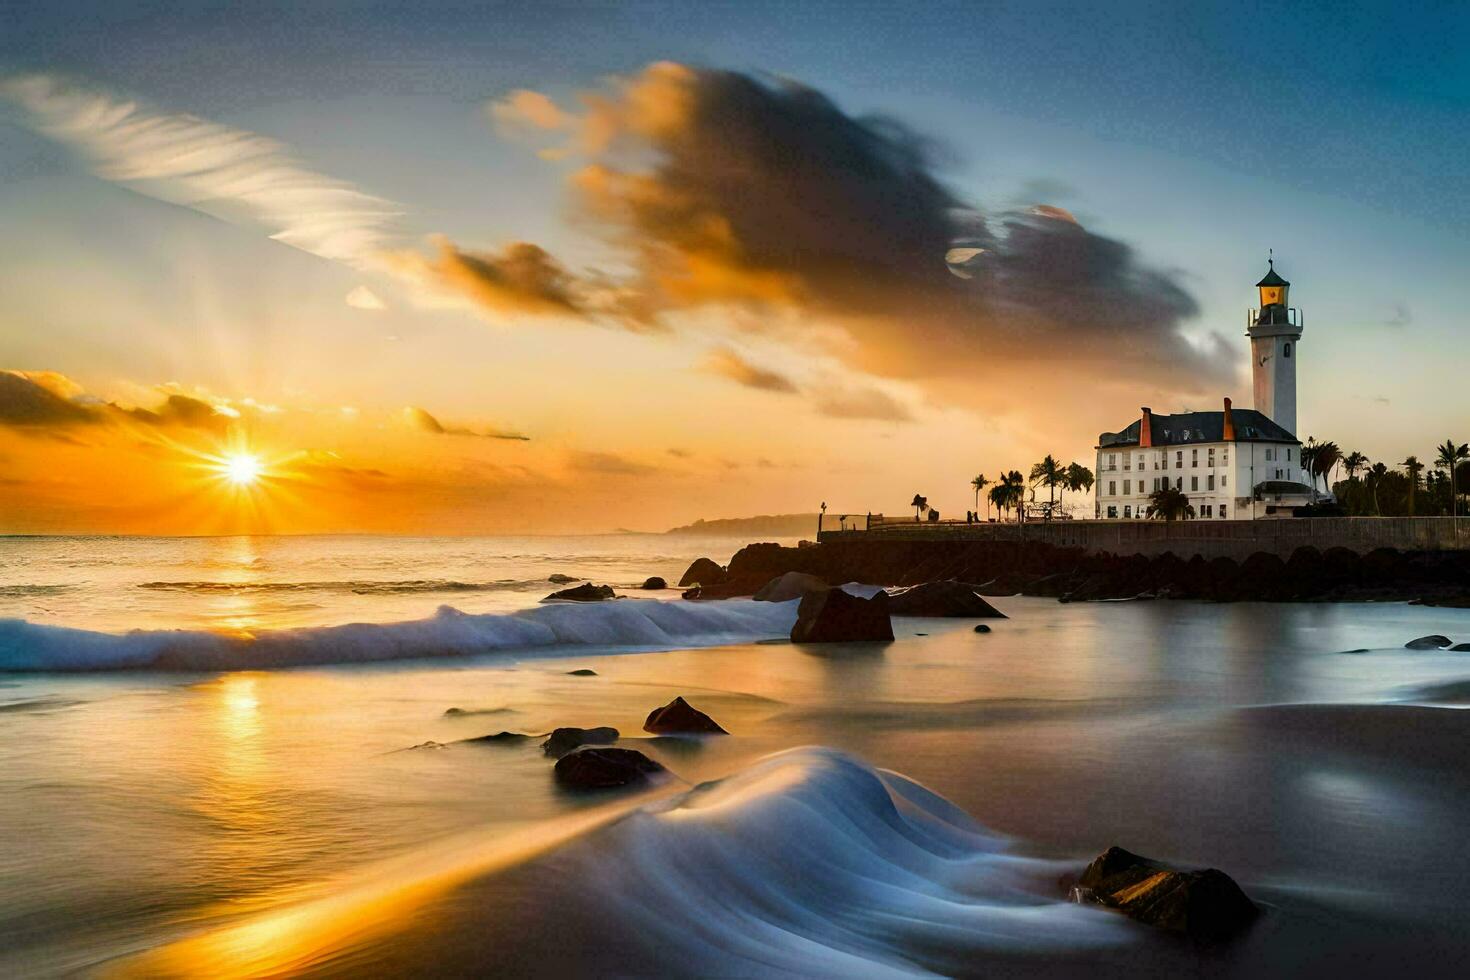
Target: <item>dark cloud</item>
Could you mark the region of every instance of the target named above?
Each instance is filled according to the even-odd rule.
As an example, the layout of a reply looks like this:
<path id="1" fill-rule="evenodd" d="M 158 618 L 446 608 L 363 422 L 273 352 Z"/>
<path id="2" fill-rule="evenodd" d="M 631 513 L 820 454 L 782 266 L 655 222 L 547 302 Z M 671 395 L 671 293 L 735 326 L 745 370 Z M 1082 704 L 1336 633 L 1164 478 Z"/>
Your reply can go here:
<path id="1" fill-rule="evenodd" d="M 494 429 L 473 429 L 462 426 L 444 423 L 423 408 L 411 406 L 405 410 L 411 421 L 422 430 L 436 435 L 463 436 L 515 441 L 529 441 L 531 437 L 516 432 Z"/>
<path id="2" fill-rule="evenodd" d="M 753 365 L 738 353 L 726 347 L 711 352 L 701 366 L 705 372 L 729 379 L 743 386 L 778 393 L 796 393 L 798 389 L 794 382 L 778 372 Z"/>
<path id="3" fill-rule="evenodd" d="M 556 259 L 538 245 L 525 242 L 513 242 L 498 252 L 473 252 L 461 249 L 448 240 L 439 238 L 437 255 L 428 257 L 416 252 L 392 253 L 386 259 L 397 271 L 441 289 L 462 295 L 497 313 L 568 315 L 580 316 L 584 311 L 576 295 L 577 281 Z"/>
<path id="4" fill-rule="evenodd" d="M 820 92 L 788 80 L 764 81 L 744 74 L 664 63 L 584 97 L 583 115 L 540 113 L 568 140 L 555 154 L 582 158 L 573 182 L 582 213 L 624 251 L 635 272 L 626 285 L 623 306 L 637 306 L 643 319 L 709 304 L 739 304 L 796 312 L 795 322 L 840 325 L 854 341 L 833 350 L 848 363 L 873 374 L 914 379 L 975 377 L 974 393 L 1000 394 L 977 383 L 1030 360 L 1057 372 L 1161 382 L 1184 388 L 1221 382 L 1232 375 L 1216 343 L 1199 349 L 1180 330 L 1199 308 L 1172 273 L 1142 265 L 1128 244 L 1088 231 L 1063 209 L 1045 205 L 984 215 L 937 178 L 934 144 L 893 119 L 851 117 Z M 513 102 L 496 110 L 502 118 L 516 114 Z"/>
<path id="5" fill-rule="evenodd" d="M 100 406 L 79 404 L 19 372 L 0 371 L 0 424 L 18 427 L 52 428 L 95 423 L 103 420 Z"/>
<path id="6" fill-rule="evenodd" d="M 177 393 L 170 394 L 154 409 L 124 407 L 87 396 L 74 382 L 55 372 L 0 371 L 0 425 L 47 433 L 57 438 L 68 438 L 55 432 L 77 426 L 130 422 L 161 428 L 172 427 L 193 428 L 221 432 L 229 425 L 230 417 L 221 414 L 209 403 Z"/>

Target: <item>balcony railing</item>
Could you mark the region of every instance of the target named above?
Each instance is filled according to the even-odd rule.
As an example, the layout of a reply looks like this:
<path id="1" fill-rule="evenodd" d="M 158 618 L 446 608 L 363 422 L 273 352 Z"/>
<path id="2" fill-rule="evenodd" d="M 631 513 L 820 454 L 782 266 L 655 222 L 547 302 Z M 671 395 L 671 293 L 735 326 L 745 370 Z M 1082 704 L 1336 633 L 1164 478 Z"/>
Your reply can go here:
<path id="1" fill-rule="evenodd" d="M 1299 328 L 1304 327 L 1304 318 L 1298 308 L 1289 308 L 1276 306 L 1261 308 L 1253 308 L 1248 310 L 1247 327 L 1259 325 L 1288 325 Z"/>

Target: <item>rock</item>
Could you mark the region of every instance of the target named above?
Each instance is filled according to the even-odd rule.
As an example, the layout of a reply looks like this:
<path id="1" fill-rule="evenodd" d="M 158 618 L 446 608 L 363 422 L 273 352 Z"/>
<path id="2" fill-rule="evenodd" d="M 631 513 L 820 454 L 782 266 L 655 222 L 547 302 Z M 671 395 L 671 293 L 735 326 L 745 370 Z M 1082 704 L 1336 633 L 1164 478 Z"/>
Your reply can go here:
<path id="1" fill-rule="evenodd" d="M 554 730 L 541 747 L 546 755 L 560 757 L 583 745 L 609 745 L 619 738 L 618 730 L 611 727 L 601 727 L 590 729 L 571 727 L 562 727 Z"/>
<path id="2" fill-rule="evenodd" d="M 651 576 L 644 581 L 640 588 L 644 590 L 663 590 L 668 588 L 666 580 L 658 576 Z"/>
<path id="3" fill-rule="evenodd" d="M 502 731 L 497 733 L 462 740 L 469 743 L 504 745 L 517 744 L 535 737 L 528 734 L 508 731 Z"/>
<path id="4" fill-rule="evenodd" d="M 603 585 L 594 585 L 589 582 L 573 588 L 559 591 L 548 596 L 541 601 L 565 601 L 586 602 L 605 601 L 617 598 L 614 590 L 611 586 Z"/>
<path id="5" fill-rule="evenodd" d="M 680 579 L 678 585 L 683 588 L 693 585 L 707 586 L 718 585 L 724 582 L 728 575 L 725 569 L 713 561 L 704 556 L 695 560 Z"/>
<path id="6" fill-rule="evenodd" d="M 1449 648 L 1452 652 L 1470 652 L 1470 642 L 1456 644 Z"/>
<path id="7" fill-rule="evenodd" d="M 558 782 L 567 788 L 580 789 L 605 789 L 621 787 L 644 782 L 652 775 L 667 771 L 662 765 L 636 750 L 613 748 L 583 748 L 560 757 L 553 772 Z"/>
<path id="8" fill-rule="evenodd" d="M 808 593 L 823 591 L 830 587 L 825 581 L 813 575 L 792 571 L 772 579 L 754 593 L 753 599 L 757 601 L 784 602 L 803 597 Z"/>
<path id="9" fill-rule="evenodd" d="M 1442 649 L 1449 646 L 1452 641 L 1446 636 L 1435 634 L 1431 634 L 1414 639 L 1404 644 L 1406 649 L 1421 650 Z"/>
<path id="10" fill-rule="evenodd" d="M 585 668 L 565 672 L 569 676 L 597 676 L 597 672 L 594 670 Z"/>
<path id="11" fill-rule="evenodd" d="M 431 740 L 408 747 L 410 751 L 419 750 L 438 750 L 446 748 L 445 744 Z"/>
<path id="12" fill-rule="evenodd" d="M 793 642 L 823 643 L 828 642 L 889 641 L 894 639 L 889 612 L 889 598 L 881 591 L 868 600 L 853 596 L 837 587 L 821 592 L 809 593 L 801 599 L 797 621 L 789 635 Z"/>
<path id="13" fill-rule="evenodd" d="M 1216 869 L 1183 871 L 1113 846 L 1089 864 L 1078 881 L 1079 896 L 1120 911 L 1138 921 L 1208 941 L 1227 939 L 1246 928 L 1260 911 L 1229 876 Z"/>
<path id="14" fill-rule="evenodd" d="M 976 586 L 954 581 L 939 581 L 921 584 L 890 595 L 889 612 L 894 615 L 965 618 L 1007 618 L 1000 611 L 976 593 Z"/>
<path id="15" fill-rule="evenodd" d="M 728 732 L 706 714 L 693 707 L 680 695 L 666 705 L 656 709 L 649 714 L 643 727 L 644 731 L 654 734 L 728 734 Z"/>
<path id="16" fill-rule="evenodd" d="M 559 573 L 555 573 L 547 577 L 547 581 L 553 584 L 568 584 L 583 580 L 578 578 Z"/>
<path id="17" fill-rule="evenodd" d="M 985 624 L 977 624 L 974 628 L 974 633 L 991 633 L 991 627 Z"/>

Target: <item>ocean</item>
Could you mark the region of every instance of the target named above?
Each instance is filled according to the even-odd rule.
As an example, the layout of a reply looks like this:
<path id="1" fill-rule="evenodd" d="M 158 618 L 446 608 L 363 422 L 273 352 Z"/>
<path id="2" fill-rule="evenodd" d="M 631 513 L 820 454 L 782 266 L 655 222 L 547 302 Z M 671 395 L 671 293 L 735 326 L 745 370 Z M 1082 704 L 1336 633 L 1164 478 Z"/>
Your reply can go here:
<path id="1" fill-rule="evenodd" d="M 891 645 L 798 646 L 785 642 L 795 604 L 687 601 L 635 588 L 650 574 L 674 581 L 695 556 L 727 561 L 738 540 L 612 535 L 592 538 L 13 538 L 0 541 L 0 974 L 174 975 L 1164 976 L 1463 975 L 1470 966 L 1470 858 L 1462 844 L 1470 797 L 1470 653 L 1404 650 L 1405 641 L 1430 632 L 1470 641 L 1470 611 L 1383 604 L 1068 603 L 1018 596 L 993 600 L 1007 616 L 982 636 L 967 621 L 897 619 Z M 1232 874 L 1265 911 L 1247 935 L 1209 949 L 1067 900 L 1059 881 L 1109 845 Z M 587 797 L 558 790 L 538 738 L 509 744 L 472 741 L 500 730 L 538 734 L 560 726 L 611 725 L 673 774 L 645 791 Z M 646 737 L 646 713 L 681 694 L 732 733 L 698 740 Z M 629 598 L 591 605 L 543 604 L 553 572 L 613 584 Z"/>

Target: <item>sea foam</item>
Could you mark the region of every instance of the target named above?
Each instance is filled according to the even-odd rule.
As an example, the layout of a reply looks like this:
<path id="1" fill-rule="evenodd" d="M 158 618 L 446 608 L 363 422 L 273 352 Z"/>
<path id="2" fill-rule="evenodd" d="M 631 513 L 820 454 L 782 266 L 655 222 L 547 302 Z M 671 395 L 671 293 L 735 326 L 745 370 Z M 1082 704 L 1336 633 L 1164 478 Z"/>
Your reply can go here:
<path id="1" fill-rule="evenodd" d="M 739 642 L 784 635 L 794 623 L 797 603 L 758 603 L 746 600 L 698 602 L 623 599 L 595 604 L 552 603 L 507 614 L 467 614 L 445 605 L 427 619 L 381 624 L 366 623 L 261 631 L 246 635 L 193 631 L 152 630 L 115 634 L 33 623 L 16 619 L 0 620 L 0 671 L 76 671 L 149 668 L 179 670 L 263 669 L 525 651 L 553 657 L 561 646 L 584 652 L 586 646 L 657 648 Z"/>

